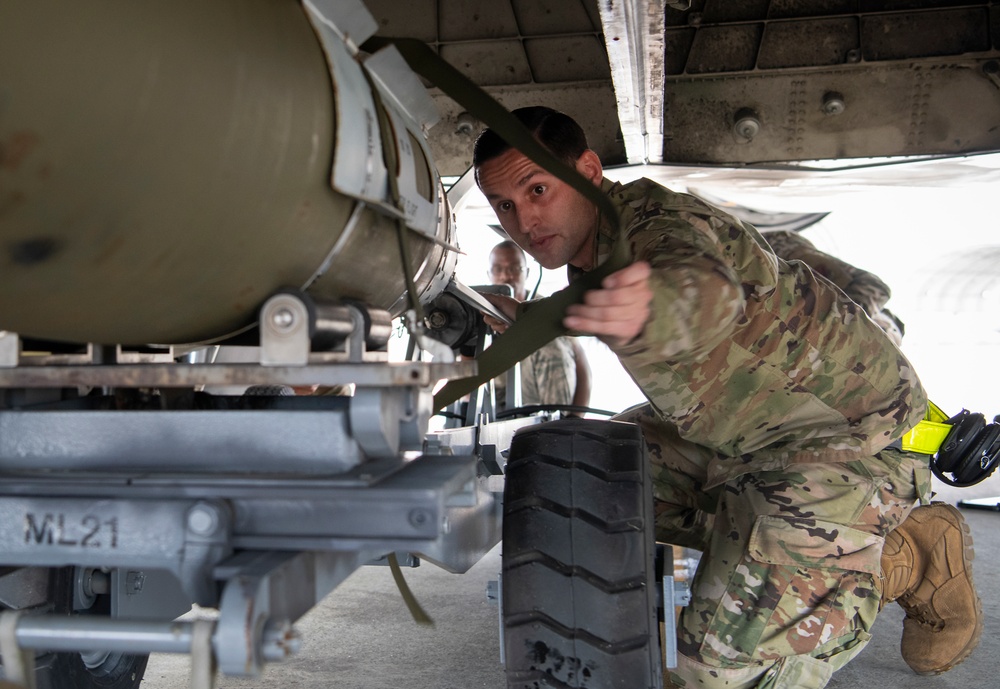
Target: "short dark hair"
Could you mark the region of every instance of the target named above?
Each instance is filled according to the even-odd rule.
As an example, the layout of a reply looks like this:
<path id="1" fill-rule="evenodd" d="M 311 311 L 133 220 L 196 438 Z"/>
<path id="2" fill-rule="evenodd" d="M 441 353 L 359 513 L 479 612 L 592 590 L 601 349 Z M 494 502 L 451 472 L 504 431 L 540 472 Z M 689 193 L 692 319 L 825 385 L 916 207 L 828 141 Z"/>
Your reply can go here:
<path id="1" fill-rule="evenodd" d="M 544 106 L 532 106 L 517 109 L 511 112 L 534 136 L 538 142 L 559 159 L 570 164 L 575 163 L 589 147 L 584 131 L 574 119 L 563 113 Z M 485 129 L 475 141 L 473 156 L 473 166 L 477 171 L 482 164 L 503 154 L 513 147 L 491 129 Z"/>
<path id="2" fill-rule="evenodd" d="M 512 240 L 508 239 L 500 242 L 491 249 L 491 254 L 496 251 L 502 249 L 514 250 L 520 253 L 526 264 L 527 262 L 527 258 L 523 249 L 515 242 Z"/>

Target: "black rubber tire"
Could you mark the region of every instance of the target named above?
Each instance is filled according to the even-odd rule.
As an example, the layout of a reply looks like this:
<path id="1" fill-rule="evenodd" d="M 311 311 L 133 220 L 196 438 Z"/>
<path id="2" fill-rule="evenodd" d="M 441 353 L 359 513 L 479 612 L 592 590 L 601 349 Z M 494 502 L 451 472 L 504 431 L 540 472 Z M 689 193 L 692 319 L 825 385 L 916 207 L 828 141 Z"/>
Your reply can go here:
<path id="1" fill-rule="evenodd" d="M 620 689 L 659 689 L 663 686 L 655 583 L 653 511 L 649 466 L 641 433 L 636 425 L 611 421 L 567 419 L 521 429 L 513 439 L 506 468 L 502 557 L 502 606 L 506 674 L 508 689 Z"/>
<path id="2" fill-rule="evenodd" d="M 36 681 L 38 689 L 138 689 L 148 663 L 148 655 L 133 655 L 120 653 L 88 654 L 89 667 L 80 653 L 60 652 L 56 653 L 39 653 L 36 658 Z M 74 583 L 74 567 L 51 569 L 49 579 L 49 603 L 45 612 L 57 614 L 67 614 L 72 610 Z M 98 596 L 94 606 L 82 614 L 109 615 L 107 596 Z"/>
<path id="3" fill-rule="evenodd" d="M 57 653 L 40 656 L 36 666 L 36 680 L 38 689 L 137 689 L 143 677 L 148 660 L 148 655 L 132 655 L 117 653 L 109 654 L 97 667 L 91 668 L 86 665 L 80 653 Z"/>

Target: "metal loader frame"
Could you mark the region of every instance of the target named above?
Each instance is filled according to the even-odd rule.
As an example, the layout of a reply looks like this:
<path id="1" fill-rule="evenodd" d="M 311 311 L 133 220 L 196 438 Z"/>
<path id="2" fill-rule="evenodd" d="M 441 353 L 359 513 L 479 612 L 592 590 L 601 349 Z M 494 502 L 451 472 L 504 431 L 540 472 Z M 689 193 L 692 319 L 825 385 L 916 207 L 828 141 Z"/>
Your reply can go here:
<path id="1" fill-rule="evenodd" d="M 97 594 L 111 596 L 110 615 L 55 615 L 16 610 L 0 613 L 0 648 L 7 677 L 33 686 L 32 651 L 191 652 L 193 687 L 213 687 L 216 667 L 228 675 L 257 676 L 265 663 L 286 658 L 298 649 L 293 623 L 358 568 L 395 552 L 412 561 L 411 553 L 453 572 L 465 572 L 500 540 L 502 456 L 516 428 L 546 417 L 488 422 L 426 434 L 433 386 L 442 379 L 473 376 L 476 363 L 387 362 L 387 331 L 372 340 L 373 324 L 388 323 L 386 316 L 353 304 L 301 328 L 288 329 L 288 313 L 308 317 L 308 309 L 276 309 L 265 304 L 260 321 L 261 363 L 190 363 L 198 357 L 177 352 L 137 353 L 89 346 L 84 354 L 29 356 L 13 333 L 0 333 L 0 565 L 9 569 L 0 586 L 23 592 L 25 574 L 69 565 L 77 569 L 74 608 L 85 609 Z M 354 396 L 285 396 L 282 385 L 355 385 Z M 204 394 L 205 387 L 236 385 L 271 394 L 232 396 Z M 218 609 L 217 620 L 175 620 L 194 605 Z M 310 352 L 310 342 L 336 332 L 334 351 Z M 294 306 L 295 295 L 281 294 L 281 303 Z"/>

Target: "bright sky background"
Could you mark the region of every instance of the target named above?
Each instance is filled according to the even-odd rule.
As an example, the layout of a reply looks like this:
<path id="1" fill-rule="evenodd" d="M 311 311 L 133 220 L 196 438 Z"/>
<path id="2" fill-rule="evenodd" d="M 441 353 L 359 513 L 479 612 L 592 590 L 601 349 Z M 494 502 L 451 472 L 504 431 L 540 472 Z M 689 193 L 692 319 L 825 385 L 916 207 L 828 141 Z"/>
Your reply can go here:
<path id="1" fill-rule="evenodd" d="M 908 189 L 884 187 L 807 200 L 771 197 L 765 189 L 740 192 L 738 201 L 759 211 L 831 211 L 829 216 L 803 233 L 821 249 L 879 275 L 891 288 L 894 295 L 887 306 L 905 322 L 906 332 L 902 349 L 914 365 L 932 399 L 949 415 L 964 408 L 985 413 L 988 419 L 1000 411 L 1000 182 L 977 184 L 975 179 L 961 187 Z M 458 279 L 468 285 L 487 284 L 488 253 L 499 237 L 485 226 L 496 219 L 475 200 L 457 208 L 458 241 L 466 255 L 459 259 Z M 581 338 L 595 375 L 591 406 L 618 411 L 644 399 L 608 349 L 595 338 Z M 545 271 L 539 295 L 549 294 L 565 285 L 565 271 Z M 532 262 L 528 281 L 530 290 L 538 276 L 539 267 Z M 717 196 L 725 196 L 717 185 L 711 192 Z"/>

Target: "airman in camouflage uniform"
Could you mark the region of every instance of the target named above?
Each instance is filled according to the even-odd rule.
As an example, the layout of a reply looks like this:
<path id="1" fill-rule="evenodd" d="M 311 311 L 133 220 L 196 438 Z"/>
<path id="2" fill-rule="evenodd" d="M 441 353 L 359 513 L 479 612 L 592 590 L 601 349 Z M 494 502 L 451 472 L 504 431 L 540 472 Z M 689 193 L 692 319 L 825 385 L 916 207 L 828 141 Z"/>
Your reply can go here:
<path id="1" fill-rule="evenodd" d="M 641 426 L 653 461 L 658 539 L 705 552 L 692 585 L 693 602 L 682 611 L 679 627 L 679 664 L 672 681 L 683 687 L 817 688 L 864 647 L 882 602 L 881 556 L 885 539 L 929 493 L 928 458 L 887 448 L 923 418 L 927 398 L 910 364 L 860 306 L 800 262 L 778 259 L 755 228 L 693 197 L 673 192 L 645 179 L 623 185 L 604 180 L 597 154 L 574 147 L 558 132 L 548 132 L 554 110 L 531 108 L 515 112 L 545 145 L 604 191 L 619 211 L 621 231 L 614 231 L 585 199 L 493 135 L 481 135 L 474 159 L 479 184 L 508 234 L 547 268 L 568 264 L 571 278 L 606 261 L 617 242 L 626 242 L 631 262 L 566 311 L 565 327 L 603 336 L 650 402 L 621 416 Z M 496 300 L 507 313 L 516 313 L 515 306 Z"/>
<path id="2" fill-rule="evenodd" d="M 652 315 L 640 337 L 614 350 L 651 402 L 621 417 L 642 426 L 654 464 L 658 539 L 702 550 L 704 563 L 693 581 L 691 604 L 681 614 L 679 645 L 683 659 L 677 680 L 706 687 L 706 677 L 725 676 L 726 686 L 819 687 L 866 644 L 882 597 L 876 583 L 884 538 L 930 488 L 927 458 L 881 450 L 921 420 L 927 400 L 912 367 L 857 305 L 801 264 L 778 260 L 754 228 L 690 196 L 674 193 L 644 179 L 626 186 L 604 181 L 601 186 L 617 206 L 632 259 L 648 261 L 653 271 Z M 596 238 L 599 265 L 619 238 L 603 223 Z"/>
<path id="3" fill-rule="evenodd" d="M 537 350 L 520 363 L 521 403 L 525 405 L 555 405 L 588 407 L 590 399 L 590 371 L 589 364 L 581 346 L 572 337 L 558 337 Z M 489 274 L 492 285 L 504 284 L 510 286 L 517 300 L 522 301 L 527 298 L 526 281 L 528 270 L 527 261 L 521 248 L 508 239 L 496 245 L 491 252 Z M 498 412 L 506 408 L 506 373 L 494 379 Z"/>
<path id="4" fill-rule="evenodd" d="M 561 405 L 568 406 L 577 404 L 574 399 L 578 386 L 577 370 L 578 366 L 577 355 L 579 348 L 570 337 L 559 337 L 539 349 L 520 363 L 521 400 L 523 405 Z M 506 375 L 495 378 L 498 409 L 503 410 L 506 391 Z M 586 406 L 585 402 L 578 406 Z"/>

